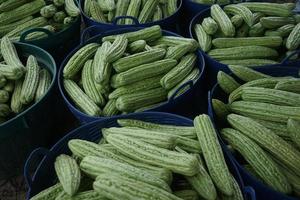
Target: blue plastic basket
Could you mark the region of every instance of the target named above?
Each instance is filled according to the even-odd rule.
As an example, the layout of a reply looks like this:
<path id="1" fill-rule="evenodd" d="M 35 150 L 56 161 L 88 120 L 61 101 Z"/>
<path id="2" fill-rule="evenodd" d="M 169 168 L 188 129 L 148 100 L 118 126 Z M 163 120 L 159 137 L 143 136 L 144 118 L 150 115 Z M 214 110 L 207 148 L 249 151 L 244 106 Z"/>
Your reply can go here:
<path id="1" fill-rule="evenodd" d="M 206 69 L 207 77 L 209 77 L 209 80 L 207 80 L 208 85 L 211 87 L 216 83 L 216 79 L 218 71 L 230 72 L 230 71 L 227 65 L 221 63 L 213 59 L 205 53 L 206 52 L 201 51 L 205 59 L 206 65 Z M 195 24 L 196 24 L 200 22 L 206 17 L 210 16 L 210 8 L 206 8 L 208 9 L 204 10 L 196 15 L 191 22 L 189 28 L 189 37 L 193 38 L 197 38 L 194 34 L 194 29 L 193 31 Z M 299 51 L 295 51 L 295 53 L 290 55 L 289 56 L 282 60 L 281 64 L 275 65 L 271 65 L 274 66 L 287 66 L 300 65 L 300 60 L 295 60 L 297 61 L 290 60 L 291 57 L 296 54 L 300 54 L 300 49 Z"/>
<path id="2" fill-rule="evenodd" d="M 42 28 L 33 28 L 26 30 L 22 32 L 20 38 L 20 42 L 25 43 L 32 44 L 37 46 L 45 50 L 51 54 L 59 64 L 69 52 L 79 44 L 80 38 L 81 20 L 81 16 L 78 16 L 76 20 L 69 27 L 62 30 L 60 32 L 54 33 L 46 29 Z M 49 36 L 48 37 L 39 39 L 37 40 L 26 40 L 27 35 L 34 32 L 41 32 L 45 33 Z"/>
<path id="3" fill-rule="evenodd" d="M 257 199 L 262 199 L 283 200 L 296 200 L 297 198 L 290 197 L 281 193 L 277 192 L 254 177 L 240 165 L 239 161 L 231 154 L 230 156 L 235 162 L 239 170 L 243 180 L 245 184 L 253 187 L 256 192 Z M 270 67 L 269 66 L 265 67 L 261 67 L 257 68 L 257 71 L 273 76 L 278 76 L 276 77 L 285 76 L 291 76 L 298 77 L 298 74 L 300 66 L 288 67 L 286 66 L 282 67 L 278 66 L 274 66 Z M 227 95 L 222 90 L 219 86 L 220 85 L 216 84 L 209 93 L 208 105 L 209 109 L 208 108 L 208 113 L 217 125 L 217 127 L 224 127 L 224 124 L 218 123 L 216 120 L 213 109 L 212 104 L 212 99 L 219 99 L 222 101 L 227 103 Z"/>
<path id="4" fill-rule="evenodd" d="M 136 18 L 129 16 L 121 16 L 117 17 L 110 23 L 105 23 L 97 22 L 93 20 L 88 16 L 84 13 L 84 1 L 86 0 L 80 0 L 80 10 L 84 21 L 87 27 L 94 26 L 98 26 L 101 31 L 103 32 L 117 29 L 121 28 L 132 27 L 149 27 L 155 25 L 160 25 L 163 29 L 171 31 L 176 32 L 177 28 L 177 21 L 181 13 L 182 4 L 182 0 L 178 0 L 178 4 L 177 2 L 178 7 L 176 12 L 170 16 L 161 20 L 140 24 L 137 18 Z M 128 18 L 133 20 L 134 24 L 130 25 L 120 25 L 116 23 L 121 19 L 125 19 L 123 18 Z"/>
<path id="5" fill-rule="evenodd" d="M 117 119 L 122 119 L 126 118 L 131 119 L 137 119 L 150 122 L 162 124 L 176 125 L 185 126 L 193 126 L 193 121 L 189 120 L 189 119 L 174 115 L 165 113 L 160 113 L 151 112 L 147 113 L 138 113 L 132 114 L 125 116 L 120 116 L 102 120 L 95 121 L 91 123 L 85 125 L 69 133 L 56 144 L 49 150 L 41 148 L 35 150 L 29 157 L 25 165 L 24 170 L 24 175 L 29 188 L 27 195 L 27 199 L 28 199 L 44 189 L 54 184 L 56 180 L 54 165 L 55 158 L 60 154 L 70 154 L 70 152 L 67 145 L 69 140 L 74 139 L 82 139 L 95 142 L 98 142 L 102 136 L 100 130 L 103 128 L 118 126 Z M 249 199 L 255 200 L 255 194 L 253 189 L 244 186 L 236 167 L 232 162 L 225 152 L 225 158 L 228 166 L 231 172 L 239 184 L 245 196 L 249 197 Z M 39 164 L 32 178 L 30 175 L 28 170 L 37 159 L 38 158 L 42 158 L 42 160 Z"/>
<path id="6" fill-rule="evenodd" d="M 53 77 L 49 90 L 40 100 L 29 107 L 21 113 L 0 125 L 0 181 L 13 176 L 22 174 L 22 167 L 26 158 L 31 151 L 38 146 L 45 145 L 50 136 L 46 130 L 55 125 L 48 118 L 48 116 L 51 112 L 51 107 L 53 98 L 54 86 L 56 82 L 56 64 L 52 57 L 45 51 L 35 46 L 21 43 L 15 43 L 18 54 L 21 60 L 25 61 L 29 55 L 33 55 L 37 58 L 39 65 L 47 69 Z"/>
<path id="7" fill-rule="evenodd" d="M 159 111 L 173 113 L 178 114 L 192 118 L 203 111 L 205 106 L 208 102 L 201 102 L 204 98 L 203 99 L 204 92 L 202 88 L 204 84 L 203 83 L 203 74 L 205 67 L 204 59 L 202 55 L 199 50 L 197 53 L 198 58 L 197 65 L 199 68 L 201 73 L 198 80 L 197 80 L 194 85 L 192 81 L 188 82 L 180 87 L 182 88 L 188 85 L 191 88 L 181 95 L 175 98 L 180 89 L 180 88 L 176 91 L 174 95 L 168 101 L 150 111 Z M 67 57 L 63 62 L 60 68 L 58 81 L 59 87 L 60 92 L 64 99 L 67 105 L 71 111 L 81 123 L 85 123 L 93 121 L 102 118 L 102 119 L 106 117 L 92 117 L 85 114 L 76 108 L 71 101 L 65 91 L 63 85 L 63 69 L 66 64 L 75 52 L 83 46 L 89 43 L 93 42 L 97 42 L 101 41 L 101 38 L 108 35 L 112 35 L 124 33 L 132 31 L 137 31 L 143 28 L 132 27 L 109 31 L 102 34 L 99 34 L 89 39 L 87 37 L 91 30 L 97 29 L 99 27 L 89 27 L 82 35 L 81 45 L 74 49 Z M 167 31 L 163 31 L 163 35 L 169 35 L 181 37 L 178 35 Z"/>

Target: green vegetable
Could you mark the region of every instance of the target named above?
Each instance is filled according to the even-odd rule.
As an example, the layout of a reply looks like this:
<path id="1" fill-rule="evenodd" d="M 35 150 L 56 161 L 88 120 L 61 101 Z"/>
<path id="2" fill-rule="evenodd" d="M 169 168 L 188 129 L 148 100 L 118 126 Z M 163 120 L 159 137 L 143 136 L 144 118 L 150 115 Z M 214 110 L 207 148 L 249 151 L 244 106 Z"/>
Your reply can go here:
<path id="1" fill-rule="evenodd" d="M 231 175 L 226 164 L 220 145 L 217 138 L 217 135 L 211 120 L 210 120 L 209 116 L 203 114 L 199 116 L 194 119 L 194 124 L 199 142 L 203 152 L 203 154 L 209 173 L 217 188 L 225 194 L 229 196 L 232 195 L 234 190 L 233 187 Z M 218 165 L 214 164 L 218 162 Z"/>
<path id="2" fill-rule="evenodd" d="M 21 96 L 20 96 L 22 105 L 23 104 L 26 105 L 30 103 L 34 100 L 37 88 L 38 88 L 39 80 L 39 72 L 40 68 L 35 57 L 31 55 L 30 55 L 27 60 L 27 62 L 26 67 L 27 71 L 25 75 L 24 81 L 22 85 Z"/>
<path id="3" fill-rule="evenodd" d="M 78 190 L 80 184 L 81 176 L 80 170 L 79 167 L 76 162 L 73 158 L 67 155 L 61 154 L 56 159 L 54 165 L 57 176 L 63 188 L 63 189 L 68 195 L 73 196 Z"/>

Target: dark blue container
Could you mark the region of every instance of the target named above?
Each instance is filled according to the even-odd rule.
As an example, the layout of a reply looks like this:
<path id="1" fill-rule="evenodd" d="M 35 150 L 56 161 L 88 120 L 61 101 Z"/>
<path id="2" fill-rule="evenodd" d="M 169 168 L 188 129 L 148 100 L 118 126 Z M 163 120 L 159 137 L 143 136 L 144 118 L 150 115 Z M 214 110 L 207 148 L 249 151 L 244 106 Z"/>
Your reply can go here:
<path id="1" fill-rule="evenodd" d="M 4 180 L 14 176 L 22 174 L 22 167 L 26 158 L 33 149 L 41 145 L 45 145 L 50 136 L 45 131 L 55 125 L 48 118 L 48 116 L 51 112 L 52 101 L 55 82 L 56 84 L 56 65 L 54 59 L 45 51 L 33 45 L 21 43 L 14 43 L 21 60 L 26 63 L 26 60 L 29 55 L 34 55 L 37 59 L 40 66 L 47 69 L 50 73 L 52 77 L 52 81 L 48 92 L 37 102 L 27 108 L 21 113 L 0 125 L 0 180 Z"/>
<path id="2" fill-rule="evenodd" d="M 171 113 L 178 114 L 192 118 L 203 111 L 206 111 L 204 107 L 206 106 L 207 102 L 202 102 L 204 93 L 202 88 L 203 86 L 203 75 L 205 67 L 204 59 L 202 55 L 199 50 L 197 53 L 198 56 L 197 67 L 199 67 L 201 73 L 199 78 L 194 85 L 192 81 L 186 83 L 181 87 L 190 86 L 190 89 L 181 95 L 175 98 L 180 89 L 176 91 L 174 95 L 168 101 L 150 111 L 156 111 L 167 112 Z M 71 57 L 76 52 L 83 46 L 89 43 L 93 42 L 97 42 L 101 41 L 101 38 L 108 35 L 112 35 L 135 31 L 142 29 L 142 28 L 133 27 L 129 28 L 124 28 L 116 30 L 109 31 L 102 34 L 97 35 L 85 41 L 87 34 L 93 27 L 89 27 L 82 35 L 82 40 L 81 45 L 74 49 L 67 57 L 63 62 L 60 68 L 58 82 L 60 92 L 64 99 L 67 105 L 71 111 L 81 123 L 85 123 L 93 121 L 102 118 L 102 119 L 106 117 L 92 117 L 85 114 L 76 108 L 71 101 L 65 91 L 63 85 L 63 69 L 66 64 Z M 178 35 L 167 31 L 163 31 L 163 35 L 169 35 L 181 37 Z"/>
<path id="3" fill-rule="evenodd" d="M 20 38 L 20 42 L 25 43 L 27 43 L 35 45 L 45 50 L 51 54 L 59 64 L 69 52 L 75 47 L 79 44 L 80 38 L 81 20 L 81 16 L 78 16 L 76 20 L 67 28 L 66 28 L 59 32 L 55 33 L 53 33 L 46 29 L 42 28 L 34 28 L 26 30 L 21 34 Z M 42 32 L 47 33 L 48 37 L 36 40 L 26 40 L 27 35 L 34 32 Z"/>
<path id="4" fill-rule="evenodd" d="M 243 180 L 246 185 L 253 187 L 256 192 L 257 199 L 283 200 L 295 200 L 298 198 L 288 196 L 281 193 L 275 191 L 271 188 L 255 178 L 249 172 L 244 169 L 237 159 L 230 155 L 230 156 L 235 162 L 239 170 Z M 256 67 L 257 71 L 273 76 L 277 77 L 284 76 L 291 76 L 298 77 L 298 74 L 300 66 L 267 66 L 265 67 L 261 67 L 257 68 Z M 208 113 L 217 125 L 217 127 L 223 127 L 223 124 L 218 124 L 214 115 L 212 104 L 212 99 L 218 99 L 222 101 L 227 103 L 227 99 L 228 95 L 225 94 L 217 83 L 212 89 L 209 95 L 208 105 L 209 109 L 208 108 Z"/>
<path id="5" fill-rule="evenodd" d="M 205 52 L 201 51 L 205 59 L 206 65 L 206 69 L 207 77 L 211 77 L 207 81 L 208 85 L 211 87 L 216 83 L 216 79 L 218 71 L 230 72 L 230 71 L 227 65 L 221 63 L 215 60 L 206 54 Z M 197 39 L 196 38 L 194 34 L 194 29 L 193 31 L 195 24 L 196 24 L 200 22 L 206 17 L 210 16 L 210 8 L 206 8 L 208 9 L 204 10 L 196 15 L 191 22 L 189 28 L 189 37 Z M 287 66 L 300 65 L 300 60 L 294 61 L 290 60 L 290 59 L 293 55 L 298 54 L 300 53 L 300 51 L 297 51 L 293 54 L 292 54 L 284 59 L 281 64 L 275 65 L 276 66 Z"/>
<path id="6" fill-rule="evenodd" d="M 132 27 L 149 27 L 155 25 L 160 25 L 163 29 L 175 32 L 177 30 L 177 26 L 175 26 L 179 23 L 177 21 L 181 13 L 182 4 L 182 0 L 178 0 L 177 4 L 178 6 L 177 11 L 172 15 L 168 17 L 158 21 L 141 24 L 139 23 L 138 19 L 130 16 L 120 16 L 113 19 L 112 23 L 105 23 L 97 22 L 93 20 L 88 16 L 84 13 L 84 1 L 86 0 L 80 0 L 79 3 L 80 10 L 84 21 L 87 27 L 94 26 L 98 26 L 101 31 L 103 32 L 117 29 L 121 28 Z M 125 19 L 123 18 L 128 18 L 133 19 L 134 23 L 135 24 L 129 25 L 118 25 L 117 22 L 121 19 Z"/>
<path id="7" fill-rule="evenodd" d="M 54 165 L 55 158 L 60 154 L 71 154 L 68 148 L 68 141 L 72 139 L 82 139 L 90 141 L 97 142 L 101 139 L 102 136 L 100 130 L 103 128 L 118 126 L 117 120 L 126 118 L 131 119 L 136 119 L 155 123 L 164 124 L 186 126 L 193 126 L 193 121 L 186 118 L 170 114 L 164 113 L 160 113 L 151 112 L 147 113 L 139 113 L 131 114 L 126 116 L 122 116 L 114 117 L 107 119 L 95 121 L 85 125 L 69 133 L 56 144 L 49 150 L 41 148 L 35 150 L 29 157 L 25 165 L 24 170 L 24 175 L 29 188 L 27 195 L 27 200 L 44 189 L 54 184 L 56 180 Z M 255 200 L 255 194 L 253 189 L 244 186 L 236 167 L 232 162 L 225 152 L 225 158 L 228 166 L 231 172 L 239 184 L 245 196 L 249 196 L 248 200 L 249 199 Z M 42 159 L 37 168 L 32 178 L 30 175 L 28 169 L 31 168 L 32 163 L 37 160 L 38 157 Z"/>

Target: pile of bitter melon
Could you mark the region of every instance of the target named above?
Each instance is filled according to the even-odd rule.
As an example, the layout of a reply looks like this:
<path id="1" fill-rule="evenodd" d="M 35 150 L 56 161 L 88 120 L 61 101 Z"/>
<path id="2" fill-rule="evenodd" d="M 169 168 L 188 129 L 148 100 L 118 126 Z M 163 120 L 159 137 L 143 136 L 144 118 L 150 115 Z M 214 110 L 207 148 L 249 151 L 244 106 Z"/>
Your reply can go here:
<path id="1" fill-rule="evenodd" d="M 200 71 L 196 64 L 197 60 L 196 50 L 198 49 L 198 43 L 192 39 L 170 36 L 162 36 L 162 29 L 158 26 L 154 26 L 137 31 L 129 32 L 124 34 L 107 36 L 102 39 L 102 44 L 96 43 L 90 43 L 82 47 L 72 56 L 64 67 L 63 72 L 63 82 L 65 90 L 70 98 L 81 111 L 91 116 L 111 116 L 124 113 L 135 112 L 146 110 L 156 107 L 163 102 L 174 95 L 174 93 L 183 84 L 189 81 L 196 82 L 200 75 Z M 181 89 L 180 94 L 186 91 L 188 87 Z"/>
<path id="2" fill-rule="evenodd" d="M 232 3 L 232 0 L 188 0 L 199 4 L 211 5 L 215 4 L 224 5 Z M 234 0 L 235 3 L 240 2 L 242 1 L 240 0 Z"/>
<path id="3" fill-rule="evenodd" d="M 29 106 L 38 101 L 46 94 L 50 86 L 52 80 L 51 75 L 46 69 L 39 66 L 37 60 L 34 56 L 30 55 L 27 59 L 26 65 L 20 60 L 15 47 L 8 37 L 3 37 L 1 41 L 1 53 L 3 57 L 4 61 L 0 62 L 0 124 L 3 123 L 13 117 L 25 110 Z"/>
<path id="4" fill-rule="evenodd" d="M 228 5 L 223 8 L 216 4 L 211 7 L 210 12 L 211 17 L 207 17 L 200 21 L 193 27 L 194 35 L 198 39 L 201 49 L 205 52 L 212 58 L 224 64 L 240 65 L 249 66 L 254 66 L 279 63 L 285 57 L 290 55 L 293 51 L 298 49 L 300 44 L 300 15 L 296 15 L 291 11 L 296 7 L 294 3 L 277 4 L 272 3 L 248 2 L 246 3 L 234 4 Z M 298 59 L 296 54 L 292 59 Z"/>
<path id="5" fill-rule="evenodd" d="M 221 130 L 222 137 L 245 159 L 240 162 L 250 173 L 263 183 L 275 190 L 290 195 L 294 195 L 300 197 L 300 102 L 300 79 L 289 77 L 274 77 L 240 66 L 229 66 L 234 75 L 244 82 L 242 85 L 231 76 L 223 72 L 219 72 L 218 77 L 218 82 L 223 91 L 229 95 L 228 100 L 228 104 L 224 104 L 222 101 L 215 99 L 212 100 L 213 107 L 218 120 L 231 126 Z"/>
<path id="6" fill-rule="evenodd" d="M 194 127 L 156 124 L 132 119 L 119 119 L 118 122 L 121 127 L 114 127 L 102 129 L 103 137 L 99 144 L 93 142 L 77 139 L 73 139 L 68 142 L 68 146 L 73 155 L 71 156 L 63 154 L 57 156 L 54 166 L 59 182 L 34 196 L 30 200 L 52 199 L 59 200 L 63 199 L 94 200 L 106 199 L 113 200 L 127 199 L 134 200 L 149 199 L 166 200 L 203 199 L 207 200 L 228 199 L 243 200 L 243 196 L 235 179 L 231 174 L 227 166 L 211 120 L 207 115 L 200 115 L 194 119 Z"/>
<path id="7" fill-rule="evenodd" d="M 55 0 L 51 1 L 39 0 L 0 0 L 0 37 L 6 36 L 10 38 L 11 40 L 18 41 L 22 32 L 32 28 L 42 28 L 46 29 L 51 32 L 58 32 L 67 27 L 74 22 L 76 18 L 81 14 L 77 6 L 73 0 Z M 26 40 L 34 40 L 43 38 L 47 36 L 47 34 L 43 32 L 35 32 L 27 35 Z"/>
<path id="8" fill-rule="evenodd" d="M 116 0 L 118 1 L 112 0 L 84 0 L 84 13 L 94 20 L 98 22 L 105 23 L 111 23 L 116 17 L 123 16 L 128 16 L 136 18 L 141 24 L 147 23 L 160 20 L 168 17 L 174 14 L 177 10 L 177 0 Z M 131 24 L 133 23 L 132 19 L 128 18 L 126 19 L 122 19 L 118 21 L 118 24 Z"/>

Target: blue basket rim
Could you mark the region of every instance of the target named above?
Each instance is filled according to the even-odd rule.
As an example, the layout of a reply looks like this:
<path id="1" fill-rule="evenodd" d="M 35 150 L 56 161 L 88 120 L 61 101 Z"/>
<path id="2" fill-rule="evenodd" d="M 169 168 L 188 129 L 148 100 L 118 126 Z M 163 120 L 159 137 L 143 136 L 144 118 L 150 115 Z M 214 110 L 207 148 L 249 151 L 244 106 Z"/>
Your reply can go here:
<path id="1" fill-rule="evenodd" d="M 185 0 L 188 2 L 194 5 L 197 4 L 197 5 L 201 5 L 210 6 L 217 3 L 218 0 L 214 0 L 214 3 L 212 4 L 206 4 L 194 2 L 193 0 Z M 228 4 L 221 4 L 223 5 L 236 4 L 234 1 L 235 0 L 230 0 L 230 3 Z M 246 0 L 242 0 L 241 2 L 247 2 L 246 1 Z M 239 2 L 237 2 L 237 3 L 241 3 Z"/>
<path id="2" fill-rule="evenodd" d="M 13 42 L 18 45 L 27 46 L 36 50 L 44 53 L 50 60 L 53 65 L 54 65 L 53 68 L 52 80 L 48 90 L 46 94 L 44 94 L 42 98 L 41 98 L 36 102 L 27 108 L 19 114 L 1 124 L 0 123 L 0 128 L 1 128 L 9 124 L 14 122 L 17 119 L 22 117 L 28 113 L 34 107 L 38 105 L 45 100 L 48 96 L 50 92 L 54 87 L 56 82 L 57 74 L 56 63 L 54 59 L 48 52 L 41 48 L 37 46 L 31 44 L 18 42 Z"/>
<path id="3" fill-rule="evenodd" d="M 100 116 L 96 117 L 90 116 L 84 113 L 74 106 L 74 103 L 70 101 L 69 100 L 66 93 L 62 83 L 63 75 L 62 76 L 64 67 L 66 64 L 70 59 L 80 48 L 89 43 L 93 40 L 100 38 L 106 35 L 107 34 L 112 34 L 110 35 L 118 34 L 119 31 L 125 31 L 127 32 L 134 31 L 146 28 L 147 27 L 122 27 L 122 28 L 106 31 L 108 32 L 101 33 L 94 36 L 85 41 L 83 44 L 81 44 L 72 50 L 67 56 L 61 64 L 59 69 L 57 82 L 58 80 L 58 85 L 60 93 L 66 103 L 72 108 L 72 112 L 76 112 L 75 113 L 90 119 L 96 120 L 102 118 L 102 119 L 109 118 L 111 117 L 106 117 Z M 205 71 L 205 60 L 203 55 L 200 50 L 197 50 L 197 57 L 201 59 L 200 61 L 202 65 L 201 71 L 199 77 L 193 86 L 194 87 L 196 83 L 198 83 L 203 76 Z M 171 34 L 172 36 L 183 37 L 179 35 L 170 31 L 164 30 L 161 31 L 166 34 Z M 163 102 L 156 107 L 149 110 L 157 109 L 166 105 L 169 103 L 169 99 L 168 101 Z M 190 88 L 190 89 L 186 91 L 182 94 L 175 98 L 173 99 L 176 100 L 182 98 L 188 92 L 193 88 Z"/>
<path id="4" fill-rule="evenodd" d="M 85 129 L 88 127 L 89 127 L 94 124 L 96 124 L 100 122 L 109 121 L 115 119 L 125 119 L 129 118 L 133 116 L 142 115 L 149 116 L 153 115 L 154 116 L 167 117 L 171 117 L 179 119 L 184 121 L 189 122 L 192 124 L 193 122 L 191 119 L 178 115 L 170 113 L 158 112 L 145 112 L 143 113 L 132 113 L 124 115 L 114 116 L 109 118 L 103 119 L 99 119 L 82 125 L 71 131 L 65 135 L 55 144 L 50 148 L 50 152 L 51 151 L 59 146 L 61 142 L 68 138 L 71 135 L 80 130 Z"/>
<path id="5" fill-rule="evenodd" d="M 86 19 L 90 20 L 100 25 L 107 25 L 123 27 L 127 27 L 134 26 L 134 24 L 126 25 L 115 25 L 111 23 L 108 23 L 98 22 L 92 19 L 88 16 L 86 14 L 83 9 L 84 1 L 86 0 L 79 0 L 79 7 L 81 15 Z M 181 8 L 184 0 L 178 0 L 179 2 L 179 6 L 177 8 L 176 12 L 169 16 L 160 20 L 152 22 L 138 24 L 137 26 L 141 25 L 148 26 L 154 25 L 160 22 L 164 22 L 167 21 L 177 15 Z M 124 17 L 126 16 L 121 16 Z"/>

